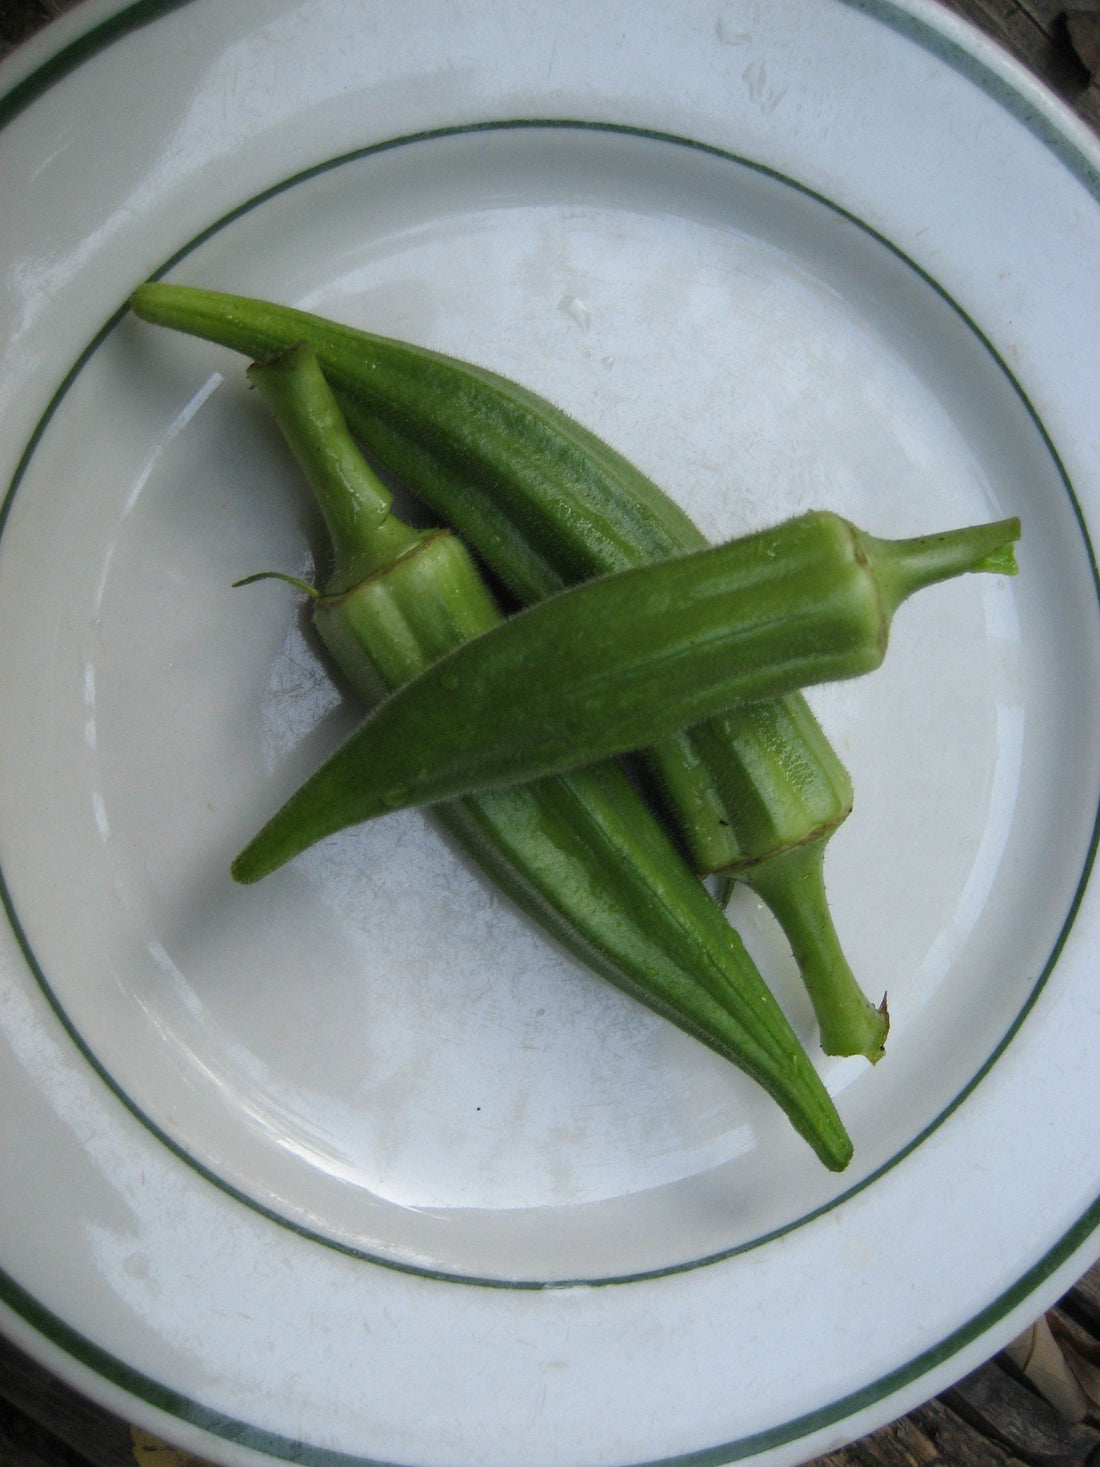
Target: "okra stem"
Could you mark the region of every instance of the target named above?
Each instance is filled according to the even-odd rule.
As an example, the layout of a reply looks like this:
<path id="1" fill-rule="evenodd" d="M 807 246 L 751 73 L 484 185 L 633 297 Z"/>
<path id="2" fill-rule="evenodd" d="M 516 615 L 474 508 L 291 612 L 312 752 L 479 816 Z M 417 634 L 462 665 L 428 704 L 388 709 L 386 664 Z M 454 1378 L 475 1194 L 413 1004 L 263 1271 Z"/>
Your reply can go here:
<path id="1" fill-rule="evenodd" d="M 884 603 L 884 615 L 888 623 L 901 603 L 917 591 L 968 572 L 1012 573 L 1016 570 L 1011 540 L 1006 541 L 1004 522 L 970 527 L 966 532 L 951 532 L 895 541 L 883 540 L 862 532 L 857 532 L 858 542 Z"/>
<path id="2" fill-rule="evenodd" d="M 850 981 L 850 973 L 840 951 L 826 897 L 823 871 L 824 841 L 815 840 L 774 856 L 754 869 L 746 882 L 767 903 L 785 931 L 820 1023 L 822 1047 L 827 1054 L 860 1053 L 875 1063 L 882 1056 L 889 1027 L 885 999 L 877 1010 Z"/>
<path id="3" fill-rule="evenodd" d="M 372 471 L 347 435 L 337 406 L 320 372 L 303 369 L 302 363 L 311 353 L 293 349 L 249 371 L 250 380 L 261 388 L 297 461 L 304 467 L 324 462 L 324 473 L 314 475 L 314 492 L 329 534 L 333 555 L 333 570 L 327 594 L 335 594 L 359 582 L 416 547 L 424 536 L 391 514 L 392 493 Z"/>
<path id="4" fill-rule="evenodd" d="M 998 565 L 1019 533 L 1018 520 L 891 544 L 864 537 L 841 517 L 819 511 L 723 546 L 595 579 L 546 599 L 453 652 L 388 699 L 244 849 L 233 867 L 238 880 L 254 881 L 328 833 L 390 811 L 538 778 L 646 746 L 745 700 L 774 697 L 794 687 L 861 675 L 882 663 L 897 597 L 927 582 L 929 559 L 938 566 L 934 578 L 980 569 L 995 551 Z M 887 567 L 886 585 L 880 587 L 873 572 L 879 563 Z"/>
<path id="5" fill-rule="evenodd" d="M 733 1062 L 765 1088 L 829 1168 L 842 1169 L 851 1157 L 851 1143 L 824 1086 L 738 937 L 703 890 L 619 766 L 606 762 L 568 775 L 444 803 L 434 812 L 470 856 L 532 917 L 590 967 Z M 371 510 L 387 493 L 359 457 L 309 349 L 298 349 L 249 373 L 272 408 L 327 515 L 344 539 L 336 570 L 314 605 L 315 624 L 347 678 L 369 706 L 448 652 L 500 622 L 501 616 L 462 542 L 446 531 L 400 532 L 396 516 L 342 511 L 344 497 Z M 346 568 L 354 563 L 370 567 L 359 583 L 347 585 Z"/>

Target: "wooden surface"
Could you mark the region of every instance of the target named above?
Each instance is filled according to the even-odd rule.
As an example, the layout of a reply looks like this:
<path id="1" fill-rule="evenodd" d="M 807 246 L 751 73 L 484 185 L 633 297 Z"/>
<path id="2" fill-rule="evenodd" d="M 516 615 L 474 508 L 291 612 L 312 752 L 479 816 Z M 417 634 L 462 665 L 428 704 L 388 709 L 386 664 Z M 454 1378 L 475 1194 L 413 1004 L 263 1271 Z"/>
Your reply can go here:
<path id="1" fill-rule="evenodd" d="M 1068 1359 L 1078 1372 L 1066 1387 L 1033 1369 L 1031 1376 L 1002 1353 L 946 1393 L 854 1445 L 819 1460 L 812 1467 L 1100 1467 L 1100 1264 L 1067 1295 L 1045 1321 L 1059 1351 L 1056 1362 Z M 192 1467 L 193 1461 L 87 1402 L 0 1339 L 0 1467 Z M 946 7 L 978 26 L 1031 69 L 1100 134 L 1100 0 L 1079 0 L 1068 10 L 1056 0 L 940 0 Z M 74 4 L 74 0 L 0 0 L 0 56 Z M 1073 1382 L 1081 1379 L 1089 1389 L 1072 1396 Z M 1052 1405 L 1033 1379 L 1060 1403 Z"/>

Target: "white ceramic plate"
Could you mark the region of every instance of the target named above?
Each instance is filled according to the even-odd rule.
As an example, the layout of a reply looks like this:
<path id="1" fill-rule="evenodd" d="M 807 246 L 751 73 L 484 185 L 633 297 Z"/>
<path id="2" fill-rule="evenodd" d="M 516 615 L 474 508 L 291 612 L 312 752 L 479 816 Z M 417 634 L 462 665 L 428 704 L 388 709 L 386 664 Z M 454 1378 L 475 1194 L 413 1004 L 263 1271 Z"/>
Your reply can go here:
<path id="1" fill-rule="evenodd" d="M 905 1411 L 997 1350 L 1100 1254 L 1100 1011 L 1095 978 L 1100 912 L 1091 873 L 1100 782 L 1100 625 L 1091 538 L 1099 515 L 1100 150 L 1024 73 L 936 10 L 878 0 L 512 6 L 359 0 L 92 0 L 9 62 L 1 85 L 0 478 L 0 866 L 7 919 L 0 940 L 0 1325 L 22 1346 L 109 1407 L 216 1462 L 461 1464 L 798 1463 Z M 1024 519 L 1020 577 L 951 583 L 904 608 L 881 673 L 813 696 L 857 786 L 857 810 L 832 843 L 827 871 L 838 926 L 867 989 L 889 989 L 894 1031 L 883 1064 L 821 1061 L 857 1146 L 849 1173 L 829 1176 L 742 1076 L 584 972 L 509 909 L 417 813 L 330 840 L 254 890 L 233 889 L 227 859 L 353 722 L 284 584 L 230 589 L 259 568 L 309 574 L 316 529 L 304 492 L 232 355 L 140 325 L 124 312 L 128 292 L 151 274 L 281 299 L 486 362 L 555 399 L 640 461 L 718 538 L 812 505 L 834 506 L 877 534 L 907 534 L 1010 513 Z M 736 918 L 808 1045 L 816 1036 L 781 943 L 755 903 L 740 898 Z"/>

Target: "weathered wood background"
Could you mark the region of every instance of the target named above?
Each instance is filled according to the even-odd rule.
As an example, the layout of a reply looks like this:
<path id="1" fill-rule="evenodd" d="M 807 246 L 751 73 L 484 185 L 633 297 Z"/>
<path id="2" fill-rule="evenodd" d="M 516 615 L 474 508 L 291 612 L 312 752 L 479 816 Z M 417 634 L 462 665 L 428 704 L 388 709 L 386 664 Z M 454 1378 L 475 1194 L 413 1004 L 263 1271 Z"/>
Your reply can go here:
<path id="1" fill-rule="evenodd" d="M 1032 1362 L 1029 1373 L 1003 1353 L 950 1390 L 896 1422 L 844 1450 L 818 1460 L 812 1467 L 1100 1467 L 1100 1265 L 1096 1266 L 1041 1323 L 1043 1344 L 1059 1350 L 1054 1363 L 1068 1359 L 1077 1370 L 1052 1379 Z M 0 1467 L 196 1467 L 195 1460 L 178 1453 L 88 1403 L 0 1339 Z M 939 0 L 991 36 L 1039 76 L 1100 134 L 1100 0 L 1080 0 L 1068 9 L 1056 0 Z M 79 0 L 0 0 L 0 56 L 14 47 Z M 3 208 L 17 207 L 17 200 L 4 199 Z"/>

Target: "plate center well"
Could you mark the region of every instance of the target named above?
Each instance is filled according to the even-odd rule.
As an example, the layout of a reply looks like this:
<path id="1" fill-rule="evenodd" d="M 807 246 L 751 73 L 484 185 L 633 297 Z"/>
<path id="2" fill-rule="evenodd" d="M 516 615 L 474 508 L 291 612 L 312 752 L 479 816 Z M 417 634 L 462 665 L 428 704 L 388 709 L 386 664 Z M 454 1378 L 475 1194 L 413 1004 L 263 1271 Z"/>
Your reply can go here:
<path id="1" fill-rule="evenodd" d="M 902 616 L 883 672 L 812 696 L 857 785 L 857 811 L 835 840 L 827 869 L 839 928 L 868 992 L 889 991 L 895 1032 L 884 1064 L 821 1062 L 858 1145 L 851 1176 L 829 1178 L 766 1099 L 737 1072 L 579 967 L 508 906 L 422 814 L 396 816 L 334 838 L 252 890 L 232 887 L 230 857 L 354 724 L 358 712 L 331 676 L 293 591 L 278 582 L 234 590 L 231 582 L 259 569 L 310 577 L 321 535 L 305 489 L 233 355 L 125 320 L 90 357 L 50 417 L 18 490 L 0 550 L 0 593 L 26 632 L 4 655 L 5 687 L 50 718 L 8 736 L 3 870 L 30 952 L 75 1035 L 138 1112 L 215 1179 L 295 1226 L 406 1266 L 484 1279 L 581 1280 L 682 1266 L 794 1224 L 899 1152 L 945 1109 L 996 1048 L 1045 963 L 1073 897 L 1095 810 L 1095 758 L 1084 749 L 1050 760 L 1058 727 L 1088 727 L 1087 694 L 1051 650 L 1073 625 L 1078 665 L 1096 663 L 1093 587 L 1068 495 L 1034 422 L 1000 366 L 950 304 L 882 243 L 819 200 L 737 161 L 662 140 L 588 129 L 515 129 L 441 137 L 367 155 L 292 184 L 212 235 L 176 266 L 172 279 L 281 300 L 483 362 L 551 397 L 635 459 L 719 539 L 811 507 L 834 507 L 876 534 L 909 534 L 1016 512 L 1026 497 L 1027 577 L 944 586 Z M 782 942 L 757 904 L 740 896 L 732 913 L 808 1046 L 817 1038 Z M 1024 922 L 1021 894 L 1036 879 L 1054 893 L 1047 918 Z M 52 791 L 43 819 L 21 818 L 31 789 Z M 1035 832 L 1060 831 L 1053 859 Z"/>

